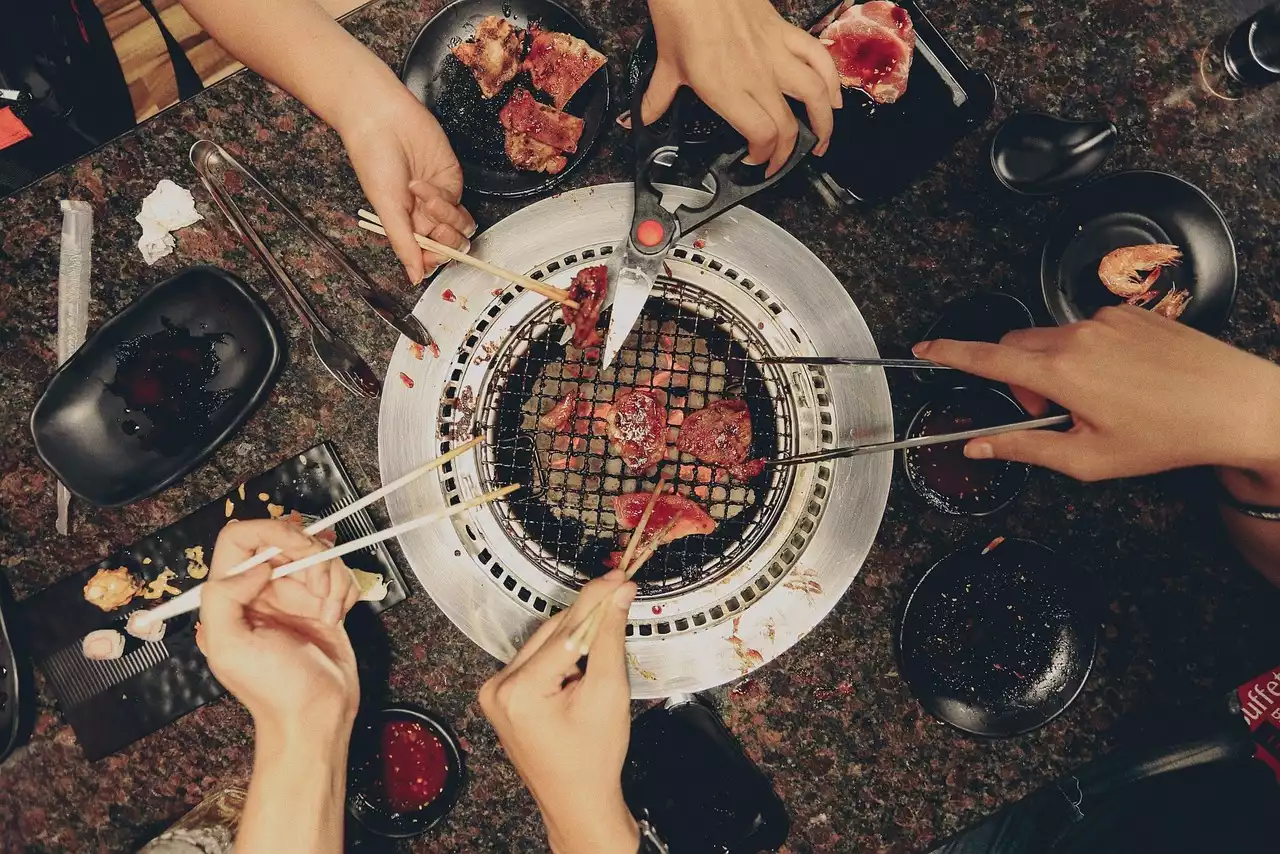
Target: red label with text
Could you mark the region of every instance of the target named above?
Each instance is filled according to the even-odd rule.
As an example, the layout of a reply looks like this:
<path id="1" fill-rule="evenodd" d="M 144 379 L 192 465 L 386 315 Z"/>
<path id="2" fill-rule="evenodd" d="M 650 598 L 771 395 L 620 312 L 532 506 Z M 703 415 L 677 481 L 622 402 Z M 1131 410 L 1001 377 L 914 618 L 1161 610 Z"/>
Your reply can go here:
<path id="1" fill-rule="evenodd" d="M 1280 666 L 1240 686 L 1237 691 L 1244 715 L 1256 743 L 1255 757 L 1267 764 L 1280 780 Z"/>

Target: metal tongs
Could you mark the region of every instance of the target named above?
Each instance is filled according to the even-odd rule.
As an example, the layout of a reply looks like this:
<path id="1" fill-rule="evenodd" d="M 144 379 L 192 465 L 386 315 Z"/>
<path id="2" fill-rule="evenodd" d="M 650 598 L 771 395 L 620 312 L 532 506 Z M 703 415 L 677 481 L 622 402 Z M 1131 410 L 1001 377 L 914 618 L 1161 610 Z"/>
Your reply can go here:
<path id="1" fill-rule="evenodd" d="M 781 180 L 811 152 L 818 140 L 802 120 L 799 124 L 799 134 L 792 155 L 776 174 L 749 184 L 739 183 L 734 173 L 742 168 L 739 164 L 748 151 L 746 147 L 720 155 L 710 165 L 701 183 L 713 196 L 707 203 L 695 209 L 681 204 L 672 211 L 663 206 L 663 194 L 654 184 L 655 169 L 674 166 L 679 160 L 683 114 L 693 102 L 694 92 L 682 86 L 665 121 L 668 127 L 660 133 L 643 123 L 642 102 L 657 63 L 649 64 L 636 83 L 632 97 L 631 120 L 636 149 L 635 204 L 631 227 L 616 281 L 611 289 L 612 313 L 602 359 L 602 369 L 608 368 L 636 323 L 662 268 L 667 251 L 679 238 Z"/>
<path id="2" fill-rule="evenodd" d="M 215 204 L 280 287 L 287 300 L 309 332 L 312 347 L 317 357 L 338 382 L 358 397 L 374 398 L 380 394 L 381 382 L 368 364 L 352 347 L 329 329 L 227 192 L 223 179 L 226 171 L 233 171 L 257 188 L 274 204 L 280 208 L 316 243 L 323 248 L 354 281 L 357 293 L 383 321 L 414 342 L 427 346 L 432 341 L 421 322 L 400 307 L 395 300 L 381 291 L 291 205 L 224 149 L 209 140 L 199 140 L 190 150 L 190 159 Z"/>

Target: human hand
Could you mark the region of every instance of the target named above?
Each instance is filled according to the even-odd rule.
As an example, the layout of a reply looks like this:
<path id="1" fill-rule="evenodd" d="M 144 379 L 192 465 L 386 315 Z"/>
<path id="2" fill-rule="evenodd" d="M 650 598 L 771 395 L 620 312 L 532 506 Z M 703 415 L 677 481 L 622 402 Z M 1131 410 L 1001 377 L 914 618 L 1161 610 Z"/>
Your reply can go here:
<path id="1" fill-rule="evenodd" d="M 820 157 L 827 152 L 834 123 L 833 111 L 843 104 L 838 74 L 830 55 L 817 39 L 784 20 L 768 0 L 649 0 L 658 46 L 658 59 L 650 85 L 643 98 L 642 117 L 647 126 L 665 115 L 681 85 L 689 85 L 709 107 L 717 112 L 748 140 L 748 163 L 768 163 L 767 175 L 775 174 L 789 159 L 797 139 L 798 125 L 784 94 L 805 102 L 811 128 L 820 140 L 812 153 Z"/>
<path id="2" fill-rule="evenodd" d="M 481 707 L 493 725 L 509 757 L 539 805 L 546 824 L 551 848 L 558 854 L 634 852 L 639 844 L 638 829 L 622 797 L 621 772 L 630 738 L 630 696 L 624 647 L 627 611 L 637 589 L 616 570 L 584 587 L 574 605 L 545 622 L 503 670 L 487 682 L 480 692 Z M 577 649 L 565 647 L 571 634 L 599 602 L 606 601 L 603 619 L 590 651 L 586 673 L 579 678 Z"/>
<path id="3" fill-rule="evenodd" d="M 467 253 L 470 247 L 469 239 L 475 232 L 477 224 L 460 202 L 463 186 L 462 169 L 442 128 L 432 114 L 397 82 L 398 91 L 390 91 L 339 131 L 366 196 L 380 218 L 394 250 L 415 285 L 446 260 L 419 248 L 413 236 L 415 232 Z"/>
<path id="4" fill-rule="evenodd" d="M 270 579 L 273 568 L 320 551 L 327 547 L 285 521 L 260 520 L 229 523 L 219 535 L 211 561 L 209 579 L 203 587 L 201 610 L 201 647 L 216 678 L 247 707 L 259 726 L 278 732 L 310 731 L 330 725 L 348 730 L 358 705 L 359 691 L 355 657 L 341 620 L 359 596 L 346 564 L 336 559 L 284 578 Z M 265 564 L 233 577 L 226 576 L 231 568 L 272 545 L 282 549 L 282 554 Z"/>
<path id="5" fill-rule="evenodd" d="M 1092 319 L 1063 327 L 1017 330 L 995 344 L 942 340 L 916 345 L 915 355 L 984 377 L 1009 383 L 1016 397 L 1034 415 L 1043 415 L 1049 399 L 1070 410 L 1075 424 L 1069 432 L 1023 431 L 970 441 L 965 450 L 967 457 L 1014 460 L 1044 466 L 1087 481 L 1154 473 L 1181 467 L 1215 465 L 1250 471 L 1280 470 L 1276 437 L 1280 432 L 1280 367 L 1176 322 L 1130 306 L 1103 308 Z"/>

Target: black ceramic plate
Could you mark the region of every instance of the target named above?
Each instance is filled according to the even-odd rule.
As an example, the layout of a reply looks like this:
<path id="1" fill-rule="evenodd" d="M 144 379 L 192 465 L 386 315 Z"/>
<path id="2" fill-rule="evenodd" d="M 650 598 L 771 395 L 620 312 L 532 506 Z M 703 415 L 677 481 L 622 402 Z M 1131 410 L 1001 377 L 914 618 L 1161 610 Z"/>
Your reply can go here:
<path id="1" fill-rule="evenodd" d="M 903 466 L 910 486 L 932 507 L 947 514 L 978 517 L 988 515 L 1004 508 L 1019 495 L 1028 480 L 1030 467 L 1024 464 L 999 460 L 971 460 L 963 455 L 965 441 L 907 449 L 902 452 Z M 1024 420 L 1030 417 L 1015 400 L 995 388 L 980 386 L 951 388 L 937 395 L 918 411 L 908 427 L 905 438 L 956 432 Z"/>
<path id="2" fill-rule="evenodd" d="M 22 661 L 18 652 L 6 612 L 12 613 L 13 603 L 6 579 L 0 574 L 0 763 L 9 754 L 19 740 L 19 732 L 25 706 L 29 700 L 27 695 L 30 691 L 26 671 L 20 668 Z"/>
<path id="3" fill-rule="evenodd" d="M 1042 255 L 1041 278 L 1046 305 L 1057 323 L 1062 325 L 1088 318 L 1102 306 L 1118 304 L 1122 301 L 1103 286 L 1096 271 L 1104 255 L 1124 246 L 1167 243 L 1181 247 L 1184 257 L 1180 265 L 1165 269 L 1156 286 L 1163 292 L 1173 285 L 1191 291 L 1192 299 L 1179 321 L 1212 335 L 1223 330 L 1233 307 L 1237 282 L 1237 263 L 1232 236 L 1221 211 L 1203 191 L 1178 177 L 1156 171 L 1127 171 L 1112 175 L 1080 190 L 1052 229 Z"/>
<path id="4" fill-rule="evenodd" d="M 1034 319 L 1030 311 L 1020 300 L 1007 294 L 995 292 L 971 294 L 953 299 L 945 305 L 941 316 L 919 340 L 926 341 L 941 339 L 997 343 L 1010 331 L 1034 327 Z M 987 380 L 956 371 L 916 370 L 912 372 L 917 380 L 927 383 L 948 383 L 952 385 L 985 384 Z"/>
<path id="5" fill-rule="evenodd" d="M 398 706 L 384 709 L 358 719 L 353 730 L 350 752 L 351 762 L 347 800 L 348 811 L 367 829 L 376 835 L 391 838 L 409 838 L 426 832 L 438 824 L 454 807 L 464 787 L 466 779 L 465 760 L 459 741 L 448 725 L 438 718 L 418 708 Z M 438 739 L 445 752 L 448 769 L 443 791 L 422 810 L 404 813 L 392 812 L 376 795 L 381 772 L 380 737 L 384 724 L 398 720 L 419 723 Z"/>
<path id="6" fill-rule="evenodd" d="M 119 506 L 142 499 L 169 486 L 202 463 L 233 434 L 267 397 L 284 362 L 282 337 L 264 303 L 238 278 L 217 268 L 199 265 L 155 286 L 97 330 L 59 370 L 32 411 L 31 426 L 38 455 L 74 495 L 99 506 Z"/>
<path id="7" fill-rule="evenodd" d="M 877 105 L 861 90 L 844 89 L 844 107 L 836 112 L 831 148 L 825 157 L 811 161 L 829 187 L 847 202 L 872 201 L 895 194 L 947 155 L 957 142 L 989 116 L 995 99 L 995 86 L 987 75 L 969 68 L 913 0 L 896 0 L 910 15 L 917 39 L 906 92 L 895 104 Z"/>
<path id="8" fill-rule="evenodd" d="M 1038 112 L 1019 112 L 1005 120 L 993 138 L 990 150 L 990 162 L 997 179 L 1007 188 L 1022 195 L 1037 196 L 1060 193 L 1079 185 L 1093 175 L 1112 154 L 1118 141 L 1118 130 L 1112 122 L 1104 120 L 1073 120 Z"/>
<path id="9" fill-rule="evenodd" d="M 243 520 L 269 517 L 275 504 L 281 512 L 294 511 L 313 518 L 326 515 L 358 499 L 358 493 L 329 443 L 316 446 L 247 481 L 242 489 L 236 488 L 180 520 L 113 553 L 22 603 L 20 615 L 27 647 L 52 686 L 85 754 L 92 760 L 110 754 L 225 693 L 194 641 L 195 612 L 169 621 L 163 641 L 145 644 L 129 636 L 123 658 L 109 662 L 88 661 L 81 653 L 81 641 L 90 631 L 109 628 L 122 630 L 130 612 L 155 604 L 138 597 L 120 609 L 106 613 L 85 601 L 82 587 L 99 569 L 125 567 L 138 579 L 150 582 L 167 566 L 178 574 L 170 583 L 181 592 L 197 584 L 188 571 L 195 557 L 208 564 L 219 533 L 230 518 Z M 344 556 L 347 565 L 391 579 L 387 598 L 357 605 L 346 622 L 362 666 L 371 655 L 357 629 L 368 616 L 403 601 L 408 590 L 384 543 Z M 335 526 L 339 543 L 355 540 L 375 530 L 367 511 L 362 511 Z"/>
<path id="10" fill-rule="evenodd" d="M 565 107 L 565 111 L 584 118 L 585 126 L 575 154 L 569 155 L 567 167 L 557 175 L 515 169 L 504 150 L 505 135 L 497 115 L 517 86 L 527 88 L 541 100 L 546 98 L 533 87 L 527 72 L 522 71 L 493 99 L 484 99 L 471 72 L 451 54 L 452 48 L 473 36 L 477 25 L 488 15 L 505 16 L 523 30 L 536 23 L 545 29 L 577 36 L 599 51 L 600 43 L 576 16 L 550 0 L 458 0 L 434 15 L 418 35 L 403 63 L 401 78 L 412 93 L 436 115 L 462 164 L 466 188 L 482 194 L 505 197 L 521 197 L 545 192 L 563 181 L 587 156 L 607 118 L 610 93 L 608 65 L 596 72 Z"/>
<path id="11" fill-rule="evenodd" d="M 1096 645 L 1097 608 L 1087 578 L 1051 551 L 1031 541 L 1001 538 L 959 550 L 935 564 L 916 585 L 903 610 L 898 636 L 902 674 L 910 689 L 928 713 L 965 732 L 988 737 L 1013 736 L 1042 726 L 1064 711 L 1083 688 L 1093 661 Z"/>

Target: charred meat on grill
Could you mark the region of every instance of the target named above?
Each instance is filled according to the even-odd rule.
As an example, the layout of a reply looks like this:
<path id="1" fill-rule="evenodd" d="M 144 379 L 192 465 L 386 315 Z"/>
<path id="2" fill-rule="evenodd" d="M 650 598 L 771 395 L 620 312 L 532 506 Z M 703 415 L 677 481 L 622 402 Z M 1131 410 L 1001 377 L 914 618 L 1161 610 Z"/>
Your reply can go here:
<path id="1" fill-rule="evenodd" d="M 507 18 L 491 15 L 481 21 L 473 38 L 458 45 L 452 49 L 452 54 L 472 71 L 484 98 L 494 98 L 513 79 L 520 69 L 525 37 L 524 32 L 511 24 Z"/>
<path id="2" fill-rule="evenodd" d="M 540 417 L 538 422 L 539 426 L 553 431 L 566 429 L 574 413 L 578 399 L 578 392 L 574 390 L 569 392 L 550 410 L 544 415 Z"/>
<path id="3" fill-rule="evenodd" d="M 597 329 L 602 306 L 607 296 L 608 272 L 606 265 L 598 265 L 580 270 L 573 278 L 568 292 L 569 298 L 578 303 L 580 307 L 575 310 L 566 306 L 561 309 L 565 322 L 573 328 L 573 344 L 580 348 L 598 347 L 603 340 Z"/>
<path id="4" fill-rule="evenodd" d="M 608 435 L 617 445 L 625 467 L 638 474 L 650 469 L 666 456 L 667 413 L 656 390 L 649 388 L 632 388 L 619 391 L 615 396 L 606 419 Z"/>
<path id="5" fill-rule="evenodd" d="M 681 452 L 691 454 L 701 461 L 715 465 L 734 466 L 743 463 L 749 455 L 752 438 L 751 422 L 747 406 L 743 401 L 735 399 L 724 399 L 710 404 L 706 407 L 687 416 L 684 421 L 677 440 L 677 447 Z"/>
<path id="6" fill-rule="evenodd" d="M 637 548 L 656 548 L 684 537 L 712 534 L 718 525 L 702 506 L 683 496 L 665 493 L 657 498 Z M 613 500 L 614 510 L 619 526 L 626 531 L 636 529 L 652 495 L 647 493 L 626 493 L 615 496 Z M 605 562 L 609 566 L 615 568 L 623 552 L 613 552 Z M 629 538 L 626 534 L 618 538 L 623 545 Z"/>
<path id="7" fill-rule="evenodd" d="M 606 58 L 584 41 L 568 34 L 532 28 L 533 37 L 528 56 L 522 66 L 530 72 L 534 86 L 552 96 L 556 108 L 562 109 L 593 74 L 606 64 Z"/>

